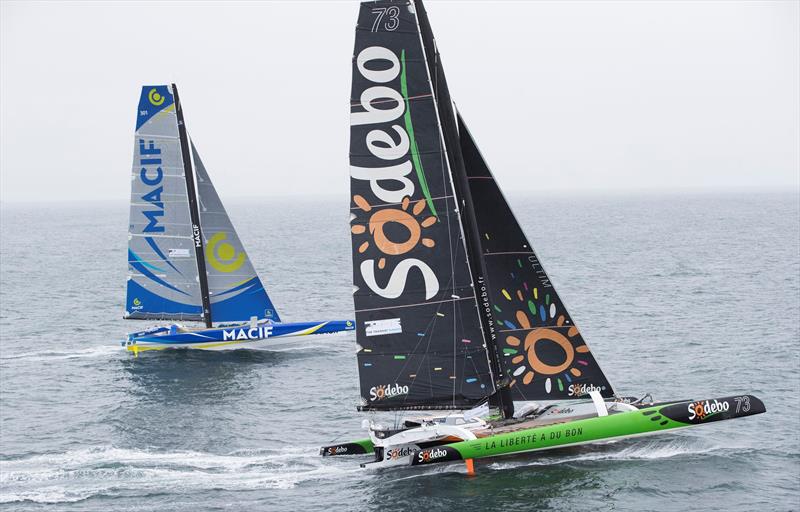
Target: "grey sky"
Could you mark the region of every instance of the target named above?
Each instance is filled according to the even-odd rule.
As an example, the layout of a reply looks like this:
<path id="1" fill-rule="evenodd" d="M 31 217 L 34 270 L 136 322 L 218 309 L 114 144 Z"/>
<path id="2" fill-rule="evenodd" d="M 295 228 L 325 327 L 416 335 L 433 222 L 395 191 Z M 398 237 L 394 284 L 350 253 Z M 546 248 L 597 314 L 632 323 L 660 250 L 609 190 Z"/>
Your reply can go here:
<path id="1" fill-rule="evenodd" d="M 800 6 L 799 2 L 428 2 L 428 9 L 453 96 L 505 191 L 550 190 L 570 191 L 742 187 L 798 189 L 800 169 Z M 0 200 L 106 199 L 127 201 L 136 108 L 141 84 L 178 83 L 189 129 L 224 201 L 235 197 L 295 194 L 346 194 L 348 183 L 348 148 L 350 67 L 358 2 L 196 3 L 2 2 L 0 82 Z"/>

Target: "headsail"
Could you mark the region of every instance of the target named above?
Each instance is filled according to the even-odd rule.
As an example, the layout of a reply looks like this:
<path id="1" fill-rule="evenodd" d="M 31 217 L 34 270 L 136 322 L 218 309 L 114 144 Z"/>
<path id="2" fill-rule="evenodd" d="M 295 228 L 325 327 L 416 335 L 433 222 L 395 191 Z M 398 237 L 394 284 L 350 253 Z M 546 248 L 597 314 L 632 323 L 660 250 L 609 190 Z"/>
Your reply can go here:
<path id="1" fill-rule="evenodd" d="M 494 391 L 454 195 L 416 15 L 410 1 L 362 2 L 356 31 L 351 102 L 351 218 L 358 353 L 362 409 L 413 409 L 470 407 Z"/>
<path id="2" fill-rule="evenodd" d="M 269 319 L 275 322 L 280 322 L 279 316 L 268 296 L 235 230 L 203 164 L 193 142 L 191 148 L 197 182 L 197 190 L 199 202 L 199 216 L 203 231 L 205 259 L 211 307 L 211 317 L 214 322 L 227 322 L 247 319 L 254 316 L 260 319 Z"/>
<path id="3" fill-rule="evenodd" d="M 179 137 L 175 100 L 172 90 L 169 86 L 143 86 L 139 103 L 134 146 L 128 252 L 129 273 L 127 283 L 126 318 L 196 320 L 202 320 L 201 294 L 181 147 Z"/>
<path id="4" fill-rule="evenodd" d="M 613 396 L 613 390 L 564 306 L 515 217 L 462 119 L 459 114 L 458 125 L 460 145 L 481 239 L 482 255 L 487 273 L 489 295 L 498 329 L 498 347 L 503 355 L 501 359 L 507 374 L 511 376 L 513 397 L 517 400 L 547 400 L 577 398 L 596 388 L 605 397 Z"/>

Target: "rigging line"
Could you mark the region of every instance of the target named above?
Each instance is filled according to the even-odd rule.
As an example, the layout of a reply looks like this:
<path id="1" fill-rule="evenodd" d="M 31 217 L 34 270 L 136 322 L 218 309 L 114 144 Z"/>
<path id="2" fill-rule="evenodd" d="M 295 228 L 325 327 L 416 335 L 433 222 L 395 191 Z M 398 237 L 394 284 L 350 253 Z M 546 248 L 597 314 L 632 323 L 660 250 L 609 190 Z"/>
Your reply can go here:
<path id="1" fill-rule="evenodd" d="M 152 234 L 134 233 L 128 232 L 129 236 L 136 237 L 149 238 L 147 237 L 154 238 L 160 238 L 179 239 L 192 240 L 192 237 L 183 236 L 179 235 L 164 235 Z"/>
<path id="2" fill-rule="evenodd" d="M 559 326 L 555 325 L 545 325 L 534 327 L 529 328 L 507 329 L 498 330 L 498 332 L 505 333 L 520 331 L 529 332 L 536 331 L 541 329 L 558 330 L 577 328 L 573 323 L 568 325 Z M 584 342 L 585 345 L 585 339 Z"/>
<path id="3" fill-rule="evenodd" d="M 147 136 L 143 135 L 134 136 L 134 139 L 143 140 L 143 139 L 150 140 L 171 140 L 175 141 L 179 140 L 179 137 L 175 136 L 166 135 L 150 134 L 145 135 Z"/>
<path id="4" fill-rule="evenodd" d="M 434 314 L 426 326 L 424 331 L 425 335 L 423 338 L 428 338 L 425 354 L 427 356 L 430 352 L 430 344 L 434 336 L 428 334 L 435 329 L 435 325 L 438 315 Z M 405 371 L 408 364 L 406 361 L 398 371 L 398 374 L 396 375 L 395 380 L 399 379 L 403 371 Z M 423 341 L 419 339 L 413 350 L 407 355 L 412 355 L 416 354 L 418 348 Z M 419 372 L 421 366 L 425 361 L 424 357 L 420 359 L 420 363 L 415 371 L 415 375 Z M 439 302 L 435 313 L 439 312 L 442 303 Z M 453 285 L 452 281 L 448 283 L 448 290 Z M 408 399 L 407 395 L 403 400 L 404 404 Z"/>
<path id="5" fill-rule="evenodd" d="M 457 298 L 453 297 L 444 300 L 429 302 L 421 302 L 412 304 L 400 305 L 392 306 L 392 309 L 397 309 L 402 308 L 413 307 L 423 305 L 429 305 L 455 301 L 464 300 L 474 299 L 476 297 L 473 295 L 465 297 L 458 296 Z M 384 307 L 378 307 L 380 308 L 359 309 L 355 310 L 356 313 L 372 311 L 381 311 L 387 308 Z"/>
<path id="6" fill-rule="evenodd" d="M 371 101 L 370 104 L 373 105 L 392 103 L 397 103 L 397 101 L 393 99 L 389 99 L 381 101 Z M 420 95 L 407 97 L 408 100 L 417 99 L 428 97 L 432 97 L 432 94 L 422 94 Z M 351 102 L 350 106 L 352 107 L 361 106 L 361 101 L 360 98 L 358 102 Z"/>
<path id="7" fill-rule="evenodd" d="M 419 358 L 419 363 L 414 373 L 413 382 L 416 382 L 419 371 L 422 366 L 426 361 L 426 358 L 430 352 L 427 349 L 423 356 Z M 409 360 L 407 359 L 399 370 L 395 378 L 396 382 L 401 376 L 402 372 L 406 371 Z M 426 335 L 432 327 L 431 323 L 435 323 L 436 315 L 434 315 L 425 330 Z M 414 355 L 422 341 L 420 340 L 409 355 Z M 407 394 L 402 401 L 403 404 L 408 403 L 409 397 Z M 425 336 L 428 337 L 427 346 L 429 349 L 432 336 Z M 430 382 L 430 377 L 427 381 Z"/>
<path id="8" fill-rule="evenodd" d="M 503 252 L 488 252 L 484 253 L 484 256 L 507 255 L 524 254 L 531 254 L 535 255 L 535 251 L 505 251 Z M 538 257 L 537 260 L 538 262 Z"/>
<path id="9" fill-rule="evenodd" d="M 369 206 L 374 208 L 378 208 L 388 206 L 392 206 L 401 205 L 401 201 L 396 203 L 390 203 L 370 204 Z M 431 200 L 435 201 L 443 199 L 449 199 L 455 197 L 450 195 L 444 195 L 446 196 L 432 197 Z M 351 207 L 350 210 L 356 210 L 363 211 L 360 207 L 356 206 L 357 207 Z M 424 199 L 419 199 L 414 202 L 417 202 Z"/>

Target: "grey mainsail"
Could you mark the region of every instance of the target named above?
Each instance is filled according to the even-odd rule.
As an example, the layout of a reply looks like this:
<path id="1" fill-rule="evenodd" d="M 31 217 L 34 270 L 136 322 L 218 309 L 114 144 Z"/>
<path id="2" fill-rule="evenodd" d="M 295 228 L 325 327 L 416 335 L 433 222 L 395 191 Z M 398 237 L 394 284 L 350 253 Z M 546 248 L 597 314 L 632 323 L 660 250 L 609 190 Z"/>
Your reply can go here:
<path id="1" fill-rule="evenodd" d="M 173 89 L 169 86 L 143 86 L 138 107 L 133 159 L 128 254 L 129 271 L 125 318 L 202 320 L 201 294 L 181 149 Z"/>

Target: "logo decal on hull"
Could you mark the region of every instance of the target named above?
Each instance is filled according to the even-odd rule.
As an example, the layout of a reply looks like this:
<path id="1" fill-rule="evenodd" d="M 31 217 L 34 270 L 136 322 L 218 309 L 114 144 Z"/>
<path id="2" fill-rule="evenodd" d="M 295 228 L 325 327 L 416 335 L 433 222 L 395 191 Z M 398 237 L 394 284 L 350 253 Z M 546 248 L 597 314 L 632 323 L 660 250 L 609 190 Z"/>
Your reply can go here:
<path id="1" fill-rule="evenodd" d="M 398 448 L 392 449 L 387 451 L 385 455 L 385 460 L 396 460 L 400 458 L 407 457 L 414 451 L 414 447 L 404 447 L 402 448 Z"/>
<path id="2" fill-rule="evenodd" d="M 434 448 L 430 449 L 421 451 L 417 454 L 418 462 L 424 463 L 447 456 L 447 451 L 443 449 Z"/>
<path id="3" fill-rule="evenodd" d="M 729 410 L 729 406 L 728 402 L 724 400 L 721 402 L 715 399 L 710 401 L 707 400 L 703 401 L 689 403 L 687 407 L 688 417 L 690 421 L 696 420 L 701 422 L 710 417 Z"/>
<path id="4" fill-rule="evenodd" d="M 337 446 L 335 447 L 328 447 L 327 449 L 328 455 L 339 455 L 344 454 L 348 452 L 348 448 L 345 446 Z"/>
<path id="5" fill-rule="evenodd" d="M 225 330 L 223 332 L 223 341 L 254 340 L 268 338 L 272 333 L 272 326 L 261 326 L 254 328 L 244 328 Z"/>

